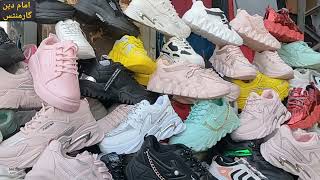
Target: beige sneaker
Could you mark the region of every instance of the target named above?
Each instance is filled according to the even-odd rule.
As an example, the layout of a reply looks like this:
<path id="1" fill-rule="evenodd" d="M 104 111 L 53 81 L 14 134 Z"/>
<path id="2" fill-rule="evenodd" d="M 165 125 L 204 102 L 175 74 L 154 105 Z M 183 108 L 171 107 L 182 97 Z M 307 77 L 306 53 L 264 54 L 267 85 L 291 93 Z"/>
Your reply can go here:
<path id="1" fill-rule="evenodd" d="M 263 17 L 256 14 L 256 15 L 252 16 L 248 14 L 245 10 L 238 9 L 236 17 L 230 22 L 230 24 L 238 33 L 243 39 L 244 40 L 244 44 L 251 48 L 252 49 L 257 51 L 274 50 L 280 49 L 281 45 L 279 41 L 268 32 L 264 25 Z"/>
<path id="2" fill-rule="evenodd" d="M 27 68 L 25 63 L 20 63 L 15 66 L 11 68 L 7 71 L 0 67 L 0 75 L 1 79 L 0 88 L 0 109 L 28 109 L 41 108 L 42 101 L 34 91 L 33 81 L 30 73 Z"/>
<path id="3" fill-rule="evenodd" d="M 51 140 L 58 140 L 65 143 L 68 152 L 81 149 L 88 146 L 96 144 L 102 140 L 104 136 L 103 131 L 98 126 L 96 121 L 90 111 L 87 100 L 81 100 L 80 109 L 76 112 L 72 113 L 63 111 L 50 106 L 45 106 L 34 116 L 30 122 L 26 123 L 25 127 L 21 128 L 19 132 L 14 135 L 0 144 L 0 164 L 12 168 L 20 168 L 20 169 L 32 167 Z"/>
<path id="4" fill-rule="evenodd" d="M 33 167 L 31 171 L 27 174 L 25 180 L 69 180 L 73 179 L 82 180 L 112 180 L 112 175 L 108 171 L 108 169 L 104 163 L 98 159 L 96 154 L 93 155 L 86 151 L 81 154 L 79 154 L 75 157 L 71 157 L 66 155 L 63 148 L 61 143 L 59 141 L 53 140 L 44 151 L 37 162 Z"/>
<path id="5" fill-rule="evenodd" d="M 247 58 L 245 58 L 239 47 L 231 45 L 228 45 L 216 50 L 214 55 L 210 58 L 210 62 L 211 62 L 215 70 L 221 74 L 234 79 L 247 80 L 251 80 L 255 78 L 257 74 L 254 66 L 250 64 L 250 63 Z"/>
<path id="6" fill-rule="evenodd" d="M 268 76 L 273 78 L 284 79 L 293 79 L 294 77 L 294 73 L 292 68 L 285 63 L 284 62 L 280 57 L 276 51 L 275 52 L 271 51 L 264 51 L 260 53 L 256 51 L 253 63 L 256 65 L 260 72 Z"/>
<path id="7" fill-rule="evenodd" d="M 149 90 L 155 92 L 173 95 L 183 96 L 192 98 L 203 99 L 209 99 L 218 98 L 226 95 L 230 93 L 230 88 L 228 86 L 215 76 L 213 71 L 209 69 L 204 69 L 197 65 L 192 64 L 186 61 L 176 63 L 172 64 L 169 56 L 163 55 L 158 58 L 157 63 L 157 69 L 152 76 L 147 88 Z"/>

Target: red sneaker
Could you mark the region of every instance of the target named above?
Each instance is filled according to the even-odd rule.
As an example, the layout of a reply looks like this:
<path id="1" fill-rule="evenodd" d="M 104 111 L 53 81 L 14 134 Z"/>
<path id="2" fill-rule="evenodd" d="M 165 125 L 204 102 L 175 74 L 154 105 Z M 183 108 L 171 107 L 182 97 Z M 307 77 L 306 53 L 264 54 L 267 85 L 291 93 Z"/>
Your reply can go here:
<path id="1" fill-rule="evenodd" d="M 290 42 L 299 41 L 304 39 L 304 35 L 303 34 L 293 20 L 290 18 L 288 9 L 284 9 L 284 8 L 277 12 L 273 9 L 269 7 L 268 6 L 264 19 L 264 24 L 267 30 L 276 38 L 280 41 L 283 42 Z"/>
<path id="2" fill-rule="evenodd" d="M 301 128 L 301 129 L 305 129 L 313 127 L 313 125 L 319 121 L 320 121 L 320 93 L 318 89 L 312 84 L 313 85 L 308 85 L 304 91 L 302 88 L 294 88 L 291 92 L 289 96 L 287 107 L 288 107 L 289 112 L 291 112 L 291 118 L 288 123 L 289 126 L 294 129 Z"/>

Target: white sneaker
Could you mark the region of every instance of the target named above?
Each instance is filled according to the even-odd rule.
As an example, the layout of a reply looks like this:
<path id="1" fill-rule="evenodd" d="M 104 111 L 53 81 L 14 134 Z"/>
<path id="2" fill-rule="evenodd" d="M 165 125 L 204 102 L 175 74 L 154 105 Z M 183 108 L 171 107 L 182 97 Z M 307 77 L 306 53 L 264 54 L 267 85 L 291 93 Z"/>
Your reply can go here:
<path id="1" fill-rule="evenodd" d="M 24 169 L 13 168 L 9 168 L 5 166 L 1 165 L 0 166 L 0 180 L 22 180 L 24 179 L 26 174 L 24 170 Z"/>
<path id="2" fill-rule="evenodd" d="M 188 61 L 191 63 L 200 65 L 201 67 L 205 67 L 205 63 L 202 57 L 194 51 L 194 50 L 191 46 L 186 40 L 186 39 L 176 37 L 172 37 L 166 44 L 165 43 L 162 49 L 162 53 L 169 54 L 167 55 L 171 56 L 174 62 L 187 61 Z"/>
<path id="3" fill-rule="evenodd" d="M 66 41 L 71 40 L 78 46 L 78 53 L 77 55 L 79 59 L 87 59 L 96 58 L 94 50 L 87 40 L 83 34 L 79 23 L 70 19 L 67 20 L 58 22 L 55 27 L 57 37 L 62 41 Z"/>
<path id="4" fill-rule="evenodd" d="M 191 31 L 189 27 L 184 23 L 178 15 L 173 6 L 169 0 L 132 0 L 127 8 L 124 12 L 128 17 L 145 25 L 155 29 L 163 33 L 168 35 L 177 37 L 186 38 L 190 35 Z"/>
<path id="5" fill-rule="evenodd" d="M 254 60 L 253 62 L 257 67 L 260 72 L 268 76 L 273 78 L 284 79 L 292 79 L 293 77 L 293 69 L 285 63 L 284 62 L 280 57 L 276 51 L 264 51 L 260 53 L 259 52 L 255 52 Z"/>
<path id="6" fill-rule="evenodd" d="M 231 137 L 233 140 L 238 141 L 251 140 L 263 138 L 271 134 L 275 129 L 280 128 L 281 124 L 285 122 L 290 119 L 291 115 L 287 109 L 282 103 L 277 93 L 271 89 L 269 90 L 264 90 L 261 96 L 253 92 L 249 96 L 245 107 L 240 115 L 240 127 L 231 133 Z"/>
<path id="7" fill-rule="evenodd" d="M 202 1 L 197 1 L 193 3 L 193 4 L 190 10 L 187 11 L 182 18 L 186 24 L 190 26 L 193 32 L 202 36 L 206 38 L 210 41 L 217 45 L 224 46 L 222 45 L 230 44 L 234 45 L 239 46 L 243 44 L 243 40 L 228 24 L 228 22 L 223 12 L 218 8 L 213 8 L 209 9 L 205 7 Z"/>
<path id="8" fill-rule="evenodd" d="M 234 79 L 247 80 L 251 80 L 255 78 L 257 74 L 255 67 L 251 65 L 247 58 L 245 58 L 245 57 L 238 46 L 228 45 L 225 46 L 221 48 L 216 48 L 214 55 L 209 60 L 216 71 L 223 75 Z"/>
<path id="9" fill-rule="evenodd" d="M 121 124 L 117 128 L 106 134 L 104 140 L 99 144 L 100 150 L 104 153 L 108 153 L 115 152 L 118 154 L 128 154 L 137 152 L 141 147 L 144 140 L 144 136 L 149 135 L 153 135 L 159 140 L 163 140 L 181 132 L 186 128 L 182 121 L 175 112 L 171 105 L 170 101 L 167 95 L 159 97 L 155 103 L 156 104 L 151 105 L 148 101 L 144 100 L 137 104 L 135 106 L 131 111 L 128 116 L 126 121 Z"/>
<path id="10" fill-rule="evenodd" d="M 292 79 L 289 81 L 291 88 L 295 88 L 293 87 L 300 88 L 307 88 L 305 87 L 311 83 L 309 82 L 313 82 L 318 89 L 320 89 L 320 73 L 314 70 L 306 69 L 295 69 L 294 72 L 294 79 Z"/>

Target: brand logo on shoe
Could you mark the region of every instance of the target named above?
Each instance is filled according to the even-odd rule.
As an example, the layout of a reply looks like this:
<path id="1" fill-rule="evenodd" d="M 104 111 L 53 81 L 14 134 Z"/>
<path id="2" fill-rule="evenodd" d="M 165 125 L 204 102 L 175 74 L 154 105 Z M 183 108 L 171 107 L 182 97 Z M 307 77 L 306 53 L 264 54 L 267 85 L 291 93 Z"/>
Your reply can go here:
<path id="1" fill-rule="evenodd" d="M 109 4 L 111 8 L 115 11 L 118 11 L 118 9 L 116 5 L 113 1 L 109 1 Z"/>
<path id="2" fill-rule="evenodd" d="M 293 165 L 295 164 L 293 164 L 285 158 L 284 158 L 280 156 L 279 158 L 273 157 L 283 166 L 287 165 L 286 164 L 288 165 L 298 173 L 300 173 L 302 170 L 311 180 L 311 175 L 303 168 L 299 165 L 297 164 Z"/>
<path id="3" fill-rule="evenodd" d="M 111 85 L 113 81 L 114 81 L 121 71 L 121 69 L 116 69 L 115 71 L 110 78 L 104 87 L 104 89 L 106 92 Z"/>
<path id="4" fill-rule="evenodd" d="M 44 131 L 51 127 L 54 123 L 55 122 L 50 122 L 50 123 L 45 125 L 42 129 Z"/>
<path id="5" fill-rule="evenodd" d="M 105 22 L 104 18 L 99 14 L 97 12 L 96 15 L 102 22 Z"/>
<path id="6" fill-rule="evenodd" d="M 142 13 L 140 13 L 139 16 L 142 20 L 145 20 L 145 18 L 149 21 L 154 25 L 158 24 L 157 23 L 161 26 L 164 27 L 161 23 L 157 21 L 158 20 L 154 18 L 150 18 L 146 15 Z"/>

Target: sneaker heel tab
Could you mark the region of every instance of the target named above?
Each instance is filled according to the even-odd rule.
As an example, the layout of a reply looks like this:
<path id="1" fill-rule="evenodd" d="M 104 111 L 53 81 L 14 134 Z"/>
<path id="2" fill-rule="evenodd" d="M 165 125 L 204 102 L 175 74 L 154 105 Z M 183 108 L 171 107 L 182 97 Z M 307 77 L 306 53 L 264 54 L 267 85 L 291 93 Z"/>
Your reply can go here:
<path id="1" fill-rule="evenodd" d="M 30 44 L 26 45 L 22 48 L 25 49 L 23 54 L 24 54 L 25 59 L 24 62 L 27 63 L 28 63 L 31 57 L 31 56 L 35 54 L 37 50 L 37 46 L 34 44 Z"/>

